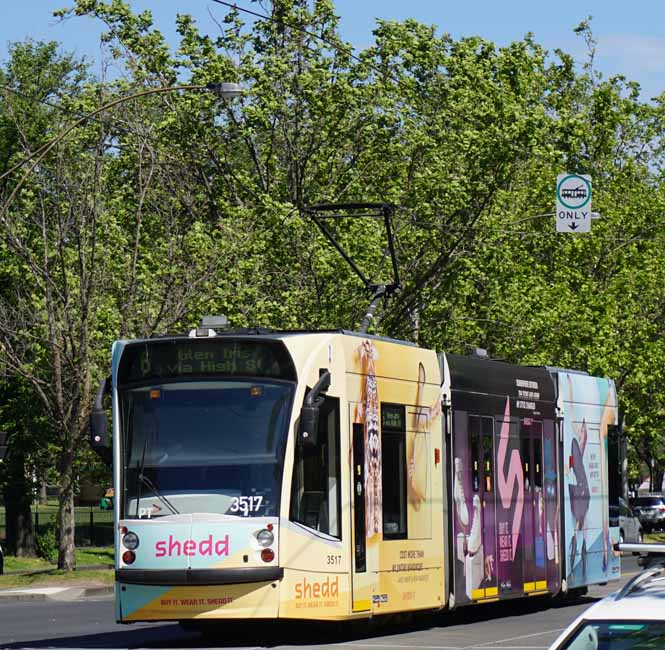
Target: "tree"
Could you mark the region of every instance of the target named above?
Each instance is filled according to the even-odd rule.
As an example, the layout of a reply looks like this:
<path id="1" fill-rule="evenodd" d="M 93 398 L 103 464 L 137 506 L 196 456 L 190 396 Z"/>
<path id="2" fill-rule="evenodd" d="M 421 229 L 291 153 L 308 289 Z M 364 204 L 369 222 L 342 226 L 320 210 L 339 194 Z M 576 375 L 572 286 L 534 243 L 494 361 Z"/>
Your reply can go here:
<path id="1" fill-rule="evenodd" d="M 146 12 L 136 16 L 122 1 L 80 0 L 63 15 L 94 15 L 108 26 L 104 42 L 124 73 L 116 82 L 99 84 L 69 59 L 41 52 L 61 92 L 55 100 L 61 110 L 42 107 L 33 132 L 28 112 L 16 99 L 4 106 L 0 158 L 7 169 L 71 117 L 99 106 L 109 99 L 187 79 L 197 84 L 223 80 L 241 81 L 247 91 L 238 103 L 218 103 L 206 94 L 182 93 L 145 97 L 85 125 L 40 165 L 4 218 L 2 321 L 9 372 L 30 380 L 54 426 L 54 443 L 70 487 L 63 485 L 65 513 L 90 401 L 91 382 L 108 367 L 108 346 L 113 339 L 186 329 L 204 312 L 226 313 L 233 324 L 287 328 L 350 327 L 359 322 L 367 301 L 356 278 L 300 211 L 306 204 L 336 201 L 389 201 L 399 206 L 394 220 L 402 286 L 375 320 L 375 331 L 462 353 L 469 346 L 485 345 L 494 355 L 514 361 L 569 366 L 617 378 L 627 422 L 642 455 L 656 453 L 649 441 L 660 428 L 663 293 L 662 208 L 663 99 L 646 105 L 636 85 L 618 77 L 603 80 L 593 69 L 593 37 L 586 22 L 579 30 L 590 48 L 589 62 L 580 70 L 565 52 L 548 53 L 529 36 L 502 49 L 479 37 L 456 39 L 414 21 L 377 23 L 374 43 L 356 57 L 340 39 L 333 3 L 328 0 L 278 0 L 264 5 L 269 18 L 245 25 L 237 8 L 225 13 L 216 37 L 202 34 L 189 16 L 177 17 L 180 45 L 172 52 Z M 602 214 L 590 237 L 556 237 L 551 221 L 556 175 L 564 169 L 593 175 L 594 205 Z M 386 263 L 380 227 L 368 220 L 343 220 L 334 225 L 337 237 L 374 280 L 380 280 Z M 15 176 L 5 181 L 5 197 L 12 191 Z"/>
<path id="2" fill-rule="evenodd" d="M 80 150 L 75 155 L 43 165 L 38 174 L 33 174 L 28 188 L 0 219 L 10 250 L 27 281 L 17 284 L 15 294 L 0 309 L 0 340 L 10 372 L 31 384 L 32 389 L 39 397 L 54 431 L 59 493 L 59 567 L 69 569 L 74 566 L 74 533 L 73 500 L 75 489 L 75 459 L 87 429 L 87 417 L 92 397 L 91 383 L 94 366 L 93 340 L 100 297 L 103 293 L 104 279 L 98 205 L 89 198 L 101 194 L 101 171 L 100 156 L 84 156 Z"/>
<path id="3" fill-rule="evenodd" d="M 45 236 L 40 239 L 39 226 L 46 227 L 45 217 L 40 223 L 21 211 L 6 212 L 3 208 L 1 217 L 3 235 L 0 253 L 0 348 L 3 352 L 2 365 L 6 379 L 3 383 L 4 402 L 2 413 L 5 428 L 10 434 L 9 454 L 3 470 L 7 511 L 7 531 L 11 548 L 19 554 L 32 554 L 34 550 L 30 509 L 34 479 L 42 474 L 50 459 L 49 448 L 55 404 L 49 384 L 47 342 L 55 343 L 56 337 L 43 337 L 44 329 L 30 327 L 43 318 L 43 311 L 37 315 L 44 303 L 35 294 L 34 279 L 43 288 L 55 286 L 50 273 L 55 270 Z M 37 44 L 29 42 L 10 47 L 10 62 L 0 76 L 4 90 L 0 113 L 0 155 L 3 170 L 7 171 L 16 160 L 35 148 L 58 122 L 58 112 L 47 105 L 60 92 L 74 91 L 83 81 L 83 68 L 70 57 L 59 57 L 55 43 Z M 45 216 L 47 195 L 29 197 L 20 207 L 36 211 L 41 207 Z M 7 175 L 3 180 L 4 197 L 12 190 L 11 178 Z M 59 411 L 63 413 L 68 409 L 63 395 Z M 52 347 L 51 351 L 58 355 L 61 351 Z"/>
<path id="4" fill-rule="evenodd" d="M 50 456 L 48 452 L 48 433 L 47 424 L 39 410 L 33 407 L 37 402 L 29 384 L 16 377 L 9 377 L 0 381 L 0 415 L 1 429 L 6 435 L 7 453 L 0 463 L 0 487 L 4 495 L 5 511 L 5 550 L 18 556 L 31 556 L 35 554 L 35 545 L 33 523 L 31 510 L 35 489 L 35 480 L 45 474 Z"/>
<path id="5" fill-rule="evenodd" d="M 509 360 L 570 366 L 616 377 L 628 423 L 638 437 L 650 426 L 635 418 L 646 406 L 639 396 L 656 378 L 643 355 L 648 340 L 657 352 L 661 306 L 659 232 L 662 108 L 640 101 L 638 86 L 619 77 L 604 80 L 593 70 L 594 40 L 587 21 L 577 29 L 589 47 L 589 59 L 580 71 L 565 52 L 546 53 L 530 36 L 501 49 L 477 36 L 455 40 L 415 21 L 378 23 L 373 44 L 355 59 L 338 35 L 333 3 L 281 0 L 266 4 L 268 18 L 245 26 L 237 9 L 226 13 L 217 38 L 201 35 L 190 17 L 178 17 L 181 47 L 172 55 L 146 13 L 135 17 L 122 2 L 78 1 L 74 13 L 94 15 L 106 22 L 114 53 L 125 63 L 133 83 L 163 83 L 184 72 L 199 83 L 230 75 L 248 89 L 239 107 L 229 106 L 213 121 L 214 107 L 193 96 L 169 97 L 165 120 L 164 106 L 154 106 L 152 135 L 190 170 L 190 191 L 205 255 L 222 251 L 230 262 L 221 280 L 213 272 L 187 297 L 189 308 L 174 312 L 182 322 L 206 306 L 229 313 L 233 322 L 295 327 L 357 323 L 366 298 L 359 298 L 357 281 L 308 223 L 294 218 L 303 204 L 336 200 L 389 200 L 404 208 L 395 215 L 402 287 L 378 321 L 377 330 L 457 352 L 481 344 Z M 594 205 L 603 215 L 590 238 L 561 238 L 542 216 L 552 212 L 555 176 L 563 169 L 592 174 L 596 190 Z M 366 269 L 380 269 L 383 257 L 377 230 L 360 221 L 338 226 L 336 235 Z"/>

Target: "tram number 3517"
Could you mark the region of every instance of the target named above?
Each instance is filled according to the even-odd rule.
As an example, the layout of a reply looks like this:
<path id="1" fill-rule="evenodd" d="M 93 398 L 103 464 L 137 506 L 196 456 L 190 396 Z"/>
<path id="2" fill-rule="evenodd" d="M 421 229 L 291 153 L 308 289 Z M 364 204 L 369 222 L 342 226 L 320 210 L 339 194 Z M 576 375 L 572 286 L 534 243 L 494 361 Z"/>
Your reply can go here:
<path id="1" fill-rule="evenodd" d="M 229 511 L 234 513 L 238 512 L 247 517 L 251 512 L 257 512 L 261 507 L 263 499 L 263 496 L 242 496 L 238 497 L 233 497 Z"/>

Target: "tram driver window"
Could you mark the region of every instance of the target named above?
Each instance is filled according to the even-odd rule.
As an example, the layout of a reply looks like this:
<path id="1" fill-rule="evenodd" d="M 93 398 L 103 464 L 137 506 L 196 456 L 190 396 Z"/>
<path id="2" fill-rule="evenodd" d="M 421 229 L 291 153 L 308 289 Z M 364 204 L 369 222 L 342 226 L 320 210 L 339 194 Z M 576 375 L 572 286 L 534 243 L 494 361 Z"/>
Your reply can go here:
<path id="1" fill-rule="evenodd" d="M 296 445 L 292 487 L 290 519 L 312 529 L 341 539 L 341 492 L 340 467 L 339 400 L 327 397 L 319 410 L 318 443 L 315 447 Z"/>

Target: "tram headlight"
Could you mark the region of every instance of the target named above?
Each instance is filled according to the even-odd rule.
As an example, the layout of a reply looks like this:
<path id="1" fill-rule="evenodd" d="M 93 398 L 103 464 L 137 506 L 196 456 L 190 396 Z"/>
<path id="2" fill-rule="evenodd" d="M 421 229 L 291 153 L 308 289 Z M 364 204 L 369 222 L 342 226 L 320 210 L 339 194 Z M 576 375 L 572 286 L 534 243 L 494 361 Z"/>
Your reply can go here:
<path id="1" fill-rule="evenodd" d="M 261 529 L 256 535 L 257 540 L 259 545 L 264 548 L 268 547 L 272 545 L 274 541 L 274 535 L 271 530 L 265 529 Z"/>
<path id="2" fill-rule="evenodd" d="M 139 545 L 139 539 L 136 533 L 130 531 L 125 534 L 122 538 L 122 543 L 125 547 L 131 551 L 136 550 Z"/>

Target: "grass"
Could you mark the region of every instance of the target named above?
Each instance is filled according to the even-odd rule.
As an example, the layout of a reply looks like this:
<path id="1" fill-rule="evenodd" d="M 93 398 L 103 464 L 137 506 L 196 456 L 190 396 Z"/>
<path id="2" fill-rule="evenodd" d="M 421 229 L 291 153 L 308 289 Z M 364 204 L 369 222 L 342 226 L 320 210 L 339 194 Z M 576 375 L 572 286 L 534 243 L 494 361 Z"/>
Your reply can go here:
<path id="1" fill-rule="evenodd" d="M 652 532 L 648 533 L 644 533 L 644 542 L 655 543 L 665 543 L 665 532 Z"/>
<path id="2" fill-rule="evenodd" d="M 77 564 L 84 565 L 96 565 L 105 564 L 112 568 L 114 564 L 114 548 L 110 546 L 108 547 L 84 547 L 76 549 L 76 556 Z"/>
<path id="3" fill-rule="evenodd" d="M 113 547 L 85 547 L 76 549 L 76 565 L 80 567 L 104 565 L 108 568 L 81 569 L 70 572 L 58 570 L 56 566 L 40 558 L 20 558 L 9 556 L 5 557 L 5 572 L 12 571 L 23 571 L 28 572 L 23 574 L 6 574 L 0 576 L 0 589 L 34 586 L 38 584 L 47 586 L 64 585 L 89 584 L 112 585 L 114 580 L 114 573 L 113 569 L 114 555 Z"/>
<path id="4" fill-rule="evenodd" d="M 27 570 L 38 570 L 47 569 L 52 566 L 49 562 L 41 558 L 4 556 L 4 568 L 5 572 L 12 571 Z"/>
<path id="5" fill-rule="evenodd" d="M 91 510 L 96 522 L 109 521 L 113 521 L 113 510 L 102 510 L 97 503 L 93 505 L 83 505 L 75 506 L 75 519 L 77 523 L 87 523 L 89 520 Z M 46 504 L 32 504 L 31 511 L 34 519 L 36 514 L 42 524 L 48 521 L 54 521 L 58 512 L 58 505 L 57 501 L 51 500 Z M 5 509 L 4 505 L 0 505 L 0 521 L 4 523 L 5 515 Z"/>

